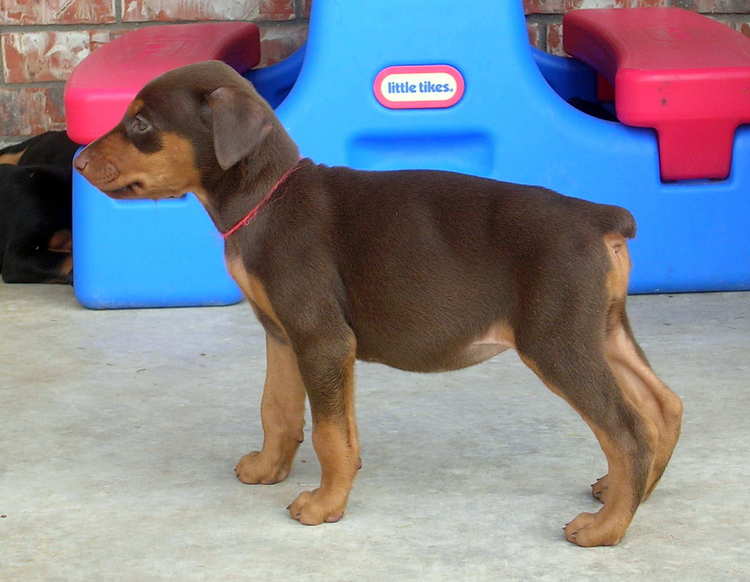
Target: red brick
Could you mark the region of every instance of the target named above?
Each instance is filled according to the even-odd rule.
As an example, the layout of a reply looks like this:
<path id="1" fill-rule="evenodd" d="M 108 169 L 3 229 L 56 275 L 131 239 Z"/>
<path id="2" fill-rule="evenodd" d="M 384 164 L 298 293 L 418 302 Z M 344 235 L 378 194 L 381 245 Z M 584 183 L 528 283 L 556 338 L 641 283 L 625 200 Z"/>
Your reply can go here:
<path id="1" fill-rule="evenodd" d="M 36 134 L 51 129 L 64 129 L 63 85 L 56 87 L 34 88 L 0 88 L 0 135 L 11 136 L 26 136 Z"/>
<path id="2" fill-rule="evenodd" d="M 537 22 L 527 22 L 527 32 L 530 44 L 538 48 L 544 50 L 543 42 L 542 40 L 541 29 L 543 25 Z"/>
<path id="3" fill-rule="evenodd" d="M 677 5 L 676 0 L 524 0 L 524 6 L 527 14 L 533 14 L 537 13 L 546 14 L 561 14 L 567 11 L 575 9 L 625 8 L 632 7 L 651 7 Z M 708 0 L 685 0 L 679 5 L 684 5 L 685 1 L 690 2 L 697 1 L 703 3 L 708 3 Z M 730 2 L 735 0 L 724 0 Z"/>
<path id="4" fill-rule="evenodd" d="M 131 31 L 132 30 L 122 30 L 101 29 L 89 31 L 90 39 L 90 52 L 94 51 L 103 45 Z"/>
<path id="5" fill-rule="evenodd" d="M 76 65 L 94 50 L 103 44 L 124 33 L 124 31 L 112 31 L 104 29 L 84 31 L 43 31 L 27 33 L 10 33 L 3 36 L 2 42 L 4 57 L 4 71 L 6 83 L 21 83 L 66 80 Z"/>
<path id="6" fill-rule="evenodd" d="M 682 0 L 680 3 L 673 2 L 673 5 L 706 13 L 750 13 L 750 3 L 746 0 Z"/>
<path id="7" fill-rule="evenodd" d="M 665 0 L 616 0 L 614 7 L 619 8 L 649 7 L 666 7 L 674 5 L 675 1 Z"/>
<path id="8" fill-rule="evenodd" d="M 741 25 L 741 24 L 733 19 L 729 18 L 719 15 L 707 15 L 707 16 L 721 23 L 734 30 L 739 30 Z"/>
<path id="9" fill-rule="evenodd" d="M 524 0 L 524 6 L 527 14 L 561 14 L 569 10 L 584 8 L 619 8 L 638 7 L 675 6 L 706 13 L 739 14 L 750 13 L 750 2 L 746 0 Z"/>
<path id="10" fill-rule="evenodd" d="M 258 18 L 272 20 L 289 20 L 294 18 L 295 14 L 294 4 L 293 0 L 261 0 L 258 10 L 259 15 Z"/>
<path id="11" fill-rule="evenodd" d="M 566 54 L 563 47 L 563 30 L 562 23 L 550 23 L 547 28 L 547 48 L 546 50 L 552 54 L 561 56 Z"/>
<path id="12" fill-rule="evenodd" d="M 115 0 L 0 0 L 0 24 L 19 25 L 96 23 L 107 23 L 115 21 Z"/>
<path id="13" fill-rule="evenodd" d="M 300 12 L 298 15 L 299 17 L 308 19 L 310 18 L 311 8 L 313 0 L 301 0 L 301 5 Z"/>
<path id="14" fill-rule="evenodd" d="M 742 23 L 740 27 L 740 31 L 747 36 L 750 37 L 750 22 L 744 22 L 746 23 Z"/>
<path id="15" fill-rule="evenodd" d="M 305 42 L 307 35 L 307 26 L 302 24 L 296 25 L 290 26 L 264 26 L 261 30 L 261 58 L 260 67 L 268 66 L 284 59 Z"/>
<path id="16" fill-rule="evenodd" d="M 64 80 L 76 64 L 89 53 L 89 35 L 85 32 L 48 32 L 14 33 L 4 35 L 2 41 L 4 57 L 4 70 L 6 83 L 16 83 Z"/>
<path id="17" fill-rule="evenodd" d="M 550 13 L 554 14 L 564 12 L 564 0 L 524 0 L 524 9 L 526 14 L 533 14 L 542 13 L 546 14 Z"/>
<path id="18" fill-rule="evenodd" d="M 290 20 L 294 18 L 294 0 L 251 0 L 231 2 L 218 2 L 214 0 L 186 0 L 178 3 L 173 0 L 123 0 L 122 7 L 122 19 L 129 22 L 144 21 L 205 20 Z"/>

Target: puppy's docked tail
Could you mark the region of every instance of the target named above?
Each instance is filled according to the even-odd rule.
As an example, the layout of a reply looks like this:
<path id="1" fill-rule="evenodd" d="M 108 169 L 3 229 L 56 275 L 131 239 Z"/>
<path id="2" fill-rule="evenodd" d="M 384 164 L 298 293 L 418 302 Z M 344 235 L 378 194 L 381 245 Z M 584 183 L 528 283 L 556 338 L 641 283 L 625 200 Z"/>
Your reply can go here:
<path id="1" fill-rule="evenodd" d="M 600 211 L 597 219 L 598 225 L 601 229 L 603 234 L 619 234 L 626 238 L 633 239 L 636 234 L 636 223 L 634 218 L 630 212 L 622 207 L 611 205 L 600 205 Z"/>

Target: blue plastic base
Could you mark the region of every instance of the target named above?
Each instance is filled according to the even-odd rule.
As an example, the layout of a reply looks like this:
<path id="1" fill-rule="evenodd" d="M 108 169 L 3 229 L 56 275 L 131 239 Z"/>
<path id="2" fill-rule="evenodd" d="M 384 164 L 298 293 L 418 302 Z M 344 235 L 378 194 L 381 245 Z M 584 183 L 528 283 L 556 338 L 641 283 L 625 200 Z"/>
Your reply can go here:
<path id="1" fill-rule="evenodd" d="M 254 87 L 274 109 L 283 101 L 294 86 L 304 61 L 306 46 L 305 44 L 285 59 L 268 67 L 250 70 L 243 76 L 252 82 Z"/>
<path id="2" fill-rule="evenodd" d="M 368 169 L 430 168 L 456 171 L 515 182 L 542 185 L 568 195 L 629 208 L 638 221 L 638 236 L 630 245 L 634 265 L 630 292 L 749 290 L 750 281 L 750 126 L 741 127 L 736 134 L 732 173 L 726 181 L 660 182 L 657 141 L 652 130 L 629 127 L 588 116 L 568 104 L 567 99 L 595 100 L 596 76 L 590 68 L 576 61 L 548 55 L 529 47 L 521 1 L 483 0 L 469 12 L 453 0 L 434 0 L 426 13 L 420 4 L 390 0 L 315 0 L 307 46 L 278 65 L 246 74 L 274 107 L 304 155 L 322 163 Z M 74 184 L 74 254 L 76 295 L 83 304 L 92 308 L 215 305 L 238 302 L 242 296 L 224 268 L 221 239 L 196 199 L 157 202 L 118 202 L 108 199 L 76 174 Z M 380 71 L 392 65 L 451 65 L 465 77 L 465 93 L 461 101 L 447 109 L 385 109 L 373 95 L 373 82 Z M 566 225 L 540 224 L 539 228 L 560 229 Z"/>
<path id="3" fill-rule="evenodd" d="M 192 194 L 180 199 L 158 201 L 118 201 L 110 199 L 90 184 L 78 173 L 74 172 L 73 196 L 74 270 L 74 291 L 79 302 L 86 307 L 94 309 L 223 305 L 236 303 L 242 299 L 242 293 L 227 272 L 223 257 L 224 242 L 200 203 Z"/>

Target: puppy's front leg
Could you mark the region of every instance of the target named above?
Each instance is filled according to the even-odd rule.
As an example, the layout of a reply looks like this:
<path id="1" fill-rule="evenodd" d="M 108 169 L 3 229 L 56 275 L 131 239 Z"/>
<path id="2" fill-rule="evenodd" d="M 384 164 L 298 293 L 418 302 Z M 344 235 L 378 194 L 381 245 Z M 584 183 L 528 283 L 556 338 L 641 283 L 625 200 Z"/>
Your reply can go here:
<path id="1" fill-rule="evenodd" d="M 235 468 L 236 475 L 242 482 L 252 484 L 272 484 L 284 480 L 290 471 L 295 454 L 303 438 L 303 431 L 305 404 L 305 393 L 304 384 L 300 374 L 296 356 L 290 344 L 266 333 L 266 355 L 267 359 L 266 378 L 261 405 L 261 415 L 264 434 L 263 450 L 249 453 L 242 458 Z"/>
<path id="2" fill-rule="evenodd" d="M 353 481 L 360 464 L 358 437 L 354 409 L 354 367 L 356 344 L 352 331 L 348 330 L 343 337 L 332 338 L 317 338 L 297 347 L 300 368 L 310 402 L 313 422 L 313 445 L 321 467 L 321 483 L 318 489 L 301 493 L 288 508 L 291 516 L 306 525 L 316 525 L 326 522 L 336 522 L 343 516 Z"/>

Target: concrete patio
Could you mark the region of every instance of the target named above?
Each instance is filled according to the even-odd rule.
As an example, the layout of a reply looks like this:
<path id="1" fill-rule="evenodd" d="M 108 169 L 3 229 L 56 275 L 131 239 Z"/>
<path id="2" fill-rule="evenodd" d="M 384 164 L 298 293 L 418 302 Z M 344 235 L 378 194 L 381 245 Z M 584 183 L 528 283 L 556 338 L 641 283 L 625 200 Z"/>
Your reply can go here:
<path id="1" fill-rule="evenodd" d="M 440 375 L 415 375 L 368 363 L 358 365 L 358 407 L 364 466 L 358 477 L 346 517 L 336 524 L 307 528 L 290 519 L 284 508 L 300 490 L 317 486 L 319 471 L 308 432 L 289 480 L 274 486 L 244 486 L 231 471 L 239 456 L 260 445 L 259 398 L 264 375 L 264 333 L 246 304 L 219 308 L 89 311 L 78 305 L 69 286 L 0 285 L 0 578 L 3 582 L 199 580 L 357 581 L 610 580 L 750 580 L 750 420 L 750 292 L 631 297 L 630 310 L 635 332 L 658 373 L 685 401 L 684 435 L 660 486 L 640 511 L 620 546 L 583 550 L 564 541 L 561 526 L 579 512 L 597 510 L 588 485 L 606 470 L 603 456 L 588 428 L 565 403 L 548 392 L 512 351 L 471 369 Z"/>

